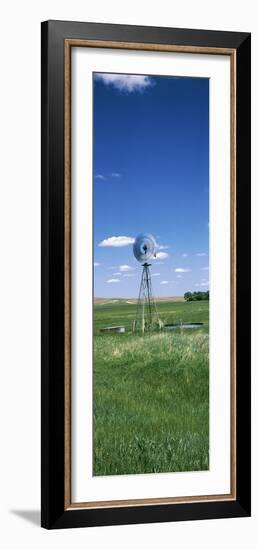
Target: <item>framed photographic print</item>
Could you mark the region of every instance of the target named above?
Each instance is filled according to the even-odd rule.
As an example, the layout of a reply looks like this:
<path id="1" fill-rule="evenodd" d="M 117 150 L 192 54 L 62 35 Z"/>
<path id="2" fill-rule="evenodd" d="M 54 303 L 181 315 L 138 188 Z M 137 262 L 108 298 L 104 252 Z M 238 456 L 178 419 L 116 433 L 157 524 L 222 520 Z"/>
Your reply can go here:
<path id="1" fill-rule="evenodd" d="M 42 22 L 42 527 L 57 528 L 250 516 L 250 33 L 161 28 L 57 21 Z"/>

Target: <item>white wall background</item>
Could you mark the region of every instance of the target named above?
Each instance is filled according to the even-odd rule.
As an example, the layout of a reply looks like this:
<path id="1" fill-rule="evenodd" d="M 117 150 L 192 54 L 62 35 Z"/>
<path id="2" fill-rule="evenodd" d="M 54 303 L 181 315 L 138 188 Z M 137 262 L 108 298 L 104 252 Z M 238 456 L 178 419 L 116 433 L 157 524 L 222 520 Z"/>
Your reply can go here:
<path id="1" fill-rule="evenodd" d="M 248 31 L 253 32 L 253 152 L 257 146 L 256 135 L 256 43 L 257 23 L 255 5 L 252 0 L 245 0 L 241 3 L 231 0 L 210 2 L 203 0 L 176 2 L 161 0 L 152 4 L 147 0 L 122 2 L 117 0 L 66 0 L 16 1 L 3 3 L 1 11 L 1 38 L 0 133 L 1 145 L 0 182 L 1 188 L 0 199 L 1 249 L 0 317 L 1 353 L 0 414 L 0 542 L 3 549 L 12 549 L 18 546 L 39 550 L 47 545 L 50 550 L 56 547 L 69 548 L 110 548 L 114 549 L 143 548 L 152 549 L 167 547 L 193 550 L 212 549 L 227 545 L 234 549 L 255 548 L 257 531 L 256 504 L 257 498 L 256 475 L 256 399 L 253 408 L 253 517 L 244 519 L 97 528 L 47 532 L 39 528 L 40 486 L 40 21 L 50 19 L 92 21 L 129 24 Z M 257 279 L 256 239 L 257 235 L 256 186 L 253 185 L 253 281 Z M 257 352 L 256 336 L 253 351 L 253 397 L 257 390 L 256 362 Z M 257 312 L 253 311 L 253 336 L 257 328 Z M 256 153 L 253 157 L 253 182 L 256 182 Z M 257 305 L 256 285 L 253 289 L 253 310 Z"/>

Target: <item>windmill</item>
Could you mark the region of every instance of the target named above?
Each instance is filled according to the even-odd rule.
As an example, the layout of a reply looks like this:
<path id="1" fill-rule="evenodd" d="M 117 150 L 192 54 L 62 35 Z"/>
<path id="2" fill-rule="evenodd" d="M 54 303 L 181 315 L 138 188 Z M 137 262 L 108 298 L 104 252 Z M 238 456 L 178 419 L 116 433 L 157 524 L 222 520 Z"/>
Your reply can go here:
<path id="1" fill-rule="evenodd" d="M 142 265 L 143 269 L 141 279 L 140 288 L 136 312 L 136 317 L 133 322 L 132 331 L 134 332 L 138 330 L 143 333 L 146 331 L 150 331 L 163 328 L 163 323 L 160 319 L 152 292 L 152 286 L 150 268 L 151 264 L 147 261 L 156 255 L 156 250 L 157 246 L 154 237 L 149 234 L 140 234 L 135 240 L 133 247 L 133 252 L 135 257 Z"/>

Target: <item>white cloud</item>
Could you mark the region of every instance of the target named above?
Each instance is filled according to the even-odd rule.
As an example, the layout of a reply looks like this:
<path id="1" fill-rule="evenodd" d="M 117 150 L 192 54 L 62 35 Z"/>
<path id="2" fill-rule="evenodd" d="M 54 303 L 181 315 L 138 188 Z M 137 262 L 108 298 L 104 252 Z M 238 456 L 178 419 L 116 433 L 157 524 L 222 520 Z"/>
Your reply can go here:
<path id="1" fill-rule="evenodd" d="M 195 285 L 196 287 L 203 286 L 201 287 L 205 286 L 209 286 L 209 281 L 205 281 L 207 282 L 196 283 Z"/>
<path id="2" fill-rule="evenodd" d="M 183 253 L 182 256 L 183 257 L 188 257 L 188 254 L 187 253 Z"/>
<path id="3" fill-rule="evenodd" d="M 98 179 L 103 181 L 104 179 L 104 181 L 108 179 L 104 174 L 100 173 L 96 173 L 94 176 L 95 179 Z M 108 177 L 115 178 L 121 178 L 121 174 L 118 172 L 112 172 L 110 176 Z"/>
<path id="4" fill-rule="evenodd" d="M 156 260 L 155 265 L 162 265 L 165 263 L 161 261 L 157 261 Z"/>
<path id="5" fill-rule="evenodd" d="M 158 249 L 160 250 L 164 250 L 169 248 L 169 246 L 165 245 L 158 245 Z"/>
<path id="6" fill-rule="evenodd" d="M 201 268 L 201 271 L 208 271 L 209 270 L 209 266 L 208 266 Z"/>
<path id="7" fill-rule="evenodd" d="M 107 283 L 118 283 L 121 281 L 118 279 L 115 278 L 107 280 Z"/>
<path id="8" fill-rule="evenodd" d="M 99 267 L 101 264 L 98 262 L 94 262 L 94 267 Z"/>
<path id="9" fill-rule="evenodd" d="M 119 276 L 122 274 L 120 272 L 116 272 L 112 274 L 115 276 Z"/>
<path id="10" fill-rule="evenodd" d="M 125 264 L 126 265 L 120 265 L 119 270 L 120 268 L 120 272 L 128 272 L 134 270 L 135 268 Z"/>
<path id="11" fill-rule="evenodd" d="M 168 281 L 164 280 L 163 281 L 162 280 L 160 284 L 165 285 L 163 284 L 168 284 Z"/>
<path id="12" fill-rule="evenodd" d="M 134 243 L 135 239 L 131 237 L 125 236 L 113 236 L 105 239 L 98 244 L 98 246 L 103 247 L 120 247 L 127 246 Z"/>
<path id="13" fill-rule="evenodd" d="M 129 278 L 127 277 L 133 277 L 136 275 L 133 273 L 126 273 L 122 276 Z"/>
<path id="14" fill-rule="evenodd" d="M 163 260 L 167 258 L 168 258 L 168 253 L 164 252 L 158 252 L 155 257 L 151 258 L 153 259 L 156 259 Z"/>
<path id="15" fill-rule="evenodd" d="M 182 278 L 182 275 L 177 275 L 177 278 Z"/>
<path id="16" fill-rule="evenodd" d="M 191 269 L 187 268 L 176 268 L 175 271 L 177 273 L 186 273 L 191 272 Z"/>
<path id="17" fill-rule="evenodd" d="M 109 86 L 110 85 L 122 92 L 127 92 L 129 93 L 137 91 L 142 92 L 148 87 L 153 85 L 153 79 L 148 76 L 142 75 L 119 74 L 103 73 L 99 73 L 95 74 L 95 79 L 102 81 L 105 85 Z"/>
<path id="18" fill-rule="evenodd" d="M 160 276 L 160 273 L 153 273 L 152 276 Z"/>
<path id="19" fill-rule="evenodd" d="M 201 257 L 207 256 L 205 255 L 207 254 L 203 252 L 201 253 L 196 253 L 196 256 Z"/>

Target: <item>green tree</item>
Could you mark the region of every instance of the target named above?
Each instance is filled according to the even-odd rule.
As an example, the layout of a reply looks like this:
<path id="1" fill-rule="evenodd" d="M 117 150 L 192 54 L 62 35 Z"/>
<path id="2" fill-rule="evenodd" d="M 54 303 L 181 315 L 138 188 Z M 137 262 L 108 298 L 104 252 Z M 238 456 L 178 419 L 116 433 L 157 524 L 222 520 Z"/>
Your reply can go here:
<path id="1" fill-rule="evenodd" d="M 205 300 L 209 301 L 209 290 L 207 291 L 197 291 L 191 292 L 189 291 L 184 294 L 184 300 L 189 302 L 190 301 L 198 301 Z"/>

